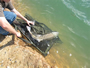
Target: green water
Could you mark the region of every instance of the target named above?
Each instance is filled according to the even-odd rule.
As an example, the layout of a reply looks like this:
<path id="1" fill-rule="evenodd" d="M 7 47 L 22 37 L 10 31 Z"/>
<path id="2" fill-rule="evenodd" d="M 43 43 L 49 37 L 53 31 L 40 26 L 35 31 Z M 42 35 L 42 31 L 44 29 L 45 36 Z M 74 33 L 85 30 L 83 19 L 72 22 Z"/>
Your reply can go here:
<path id="1" fill-rule="evenodd" d="M 90 21 L 89 23 L 90 19 L 89 20 L 90 16 L 90 12 L 89 14 L 90 10 L 90 4 L 89 6 L 90 1 L 88 0 L 19 0 L 23 5 L 20 7 L 27 10 L 25 11 L 21 11 L 24 13 L 22 14 L 28 13 L 36 20 L 45 24 L 54 31 L 58 31 L 59 32 L 59 36 L 63 43 L 61 44 L 57 44 L 52 47 L 50 51 L 48 56 L 47 57 L 51 63 L 51 64 L 56 65 L 60 68 L 90 68 L 90 64 L 89 66 L 90 60 Z M 48 57 L 49 55 L 53 57 L 53 58 Z"/>

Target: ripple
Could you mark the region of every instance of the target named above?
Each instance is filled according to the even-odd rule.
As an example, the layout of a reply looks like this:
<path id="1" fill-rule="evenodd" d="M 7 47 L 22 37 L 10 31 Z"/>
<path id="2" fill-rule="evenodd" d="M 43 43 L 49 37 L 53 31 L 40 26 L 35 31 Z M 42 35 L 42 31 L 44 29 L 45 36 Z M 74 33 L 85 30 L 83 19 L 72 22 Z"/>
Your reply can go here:
<path id="1" fill-rule="evenodd" d="M 72 28 L 68 27 L 67 27 L 71 32 L 75 34 L 75 33 Z"/>
<path id="2" fill-rule="evenodd" d="M 48 13 L 53 14 L 51 11 L 47 10 L 44 10 Z"/>
<path id="3" fill-rule="evenodd" d="M 74 43 L 72 42 L 69 43 L 74 47 L 76 47 Z"/>
<path id="4" fill-rule="evenodd" d="M 82 4 L 81 5 L 87 8 L 89 8 L 90 6 L 90 0 L 82 0 Z"/>
<path id="5" fill-rule="evenodd" d="M 72 10 L 72 11 L 75 15 L 75 16 L 81 20 L 83 20 L 86 24 L 90 26 L 90 21 L 88 20 L 86 14 L 88 14 L 83 11 L 80 11 L 80 9 L 78 9 L 74 6 L 72 4 L 70 1 L 71 0 L 62 0 L 63 2 L 66 6 L 67 7 Z M 88 0 L 82 0 L 82 2 L 87 3 L 85 4 L 81 3 L 81 5 L 85 6 L 86 9 L 86 4 L 88 4 L 88 1 L 90 2 L 90 1 Z M 88 7 L 90 7 L 90 3 L 89 3 Z M 83 6 L 82 8 L 84 8 Z M 78 4 L 77 3 L 77 5 L 78 5 Z M 81 7 L 81 6 L 80 5 L 80 7 Z"/>
<path id="6" fill-rule="evenodd" d="M 56 10 L 54 8 L 49 5 L 46 5 L 46 7 L 52 10 Z"/>

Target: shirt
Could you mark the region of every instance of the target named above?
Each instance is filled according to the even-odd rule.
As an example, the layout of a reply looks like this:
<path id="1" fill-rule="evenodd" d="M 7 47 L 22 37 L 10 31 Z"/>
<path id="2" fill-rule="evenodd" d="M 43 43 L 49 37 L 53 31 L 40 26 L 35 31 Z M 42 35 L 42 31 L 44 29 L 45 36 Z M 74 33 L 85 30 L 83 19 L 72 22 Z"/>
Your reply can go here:
<path id="1" fill-rule="evenodd" d="M 8 8 L 9 10 L 13 10 L 14 8 L 10 0 L 8 3 L 7 3 L 3 1 L 1 2 L 0 0 L 0 17 L 4 17 L 4 16 L 3 12 L 5 8 Z"/>

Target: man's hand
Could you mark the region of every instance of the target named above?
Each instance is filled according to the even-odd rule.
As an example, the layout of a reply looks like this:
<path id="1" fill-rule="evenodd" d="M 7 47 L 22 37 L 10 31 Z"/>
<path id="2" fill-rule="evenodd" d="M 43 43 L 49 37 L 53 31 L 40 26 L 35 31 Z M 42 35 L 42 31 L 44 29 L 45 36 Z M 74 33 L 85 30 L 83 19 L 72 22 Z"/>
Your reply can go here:
<path id="1" fill-rule="evenodd" d="M 13 12 L 20 18 L 27 22 L 27 23 L 30 27 L 30 23 L 32 25 L 34 25 L 35 22 L 34 21 L 30 21 L 28 20 L 22 15 L 14 8 L 15 9 L 11 10 Z"/>
<path id="2" fill-rule="evenodd" d="M 17 32 L 16 35 L 17 37 L 21 37 L 21 33 L 19 32 Z"/>
<path id="3" fill-rule="evenodd" d="M 34 21 L 30 21 L 28 20 L 26 21 L 29 26 L 31 25 L 29 24 L 33 25 L 36 23 Z"/>

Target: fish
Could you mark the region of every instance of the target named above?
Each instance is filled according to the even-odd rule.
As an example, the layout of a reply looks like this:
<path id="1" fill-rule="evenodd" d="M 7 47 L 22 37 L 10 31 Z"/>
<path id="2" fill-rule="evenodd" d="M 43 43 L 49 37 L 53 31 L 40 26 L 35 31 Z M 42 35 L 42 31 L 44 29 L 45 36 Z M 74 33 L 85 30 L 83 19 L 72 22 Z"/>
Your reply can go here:
<path id="1" fill-rule="evenodd" d="M 36 35 L 31 32 L 31 27 L 30 26 L 26 26 L 27 29 L 34 39 L 35 39 L 39 42 L 43 41 L 44 40 L 49 40 L 54 38 L 58 36 L 59 32 L 53 32 L 46 34 L 42 35 L 38 34 Z"/>

